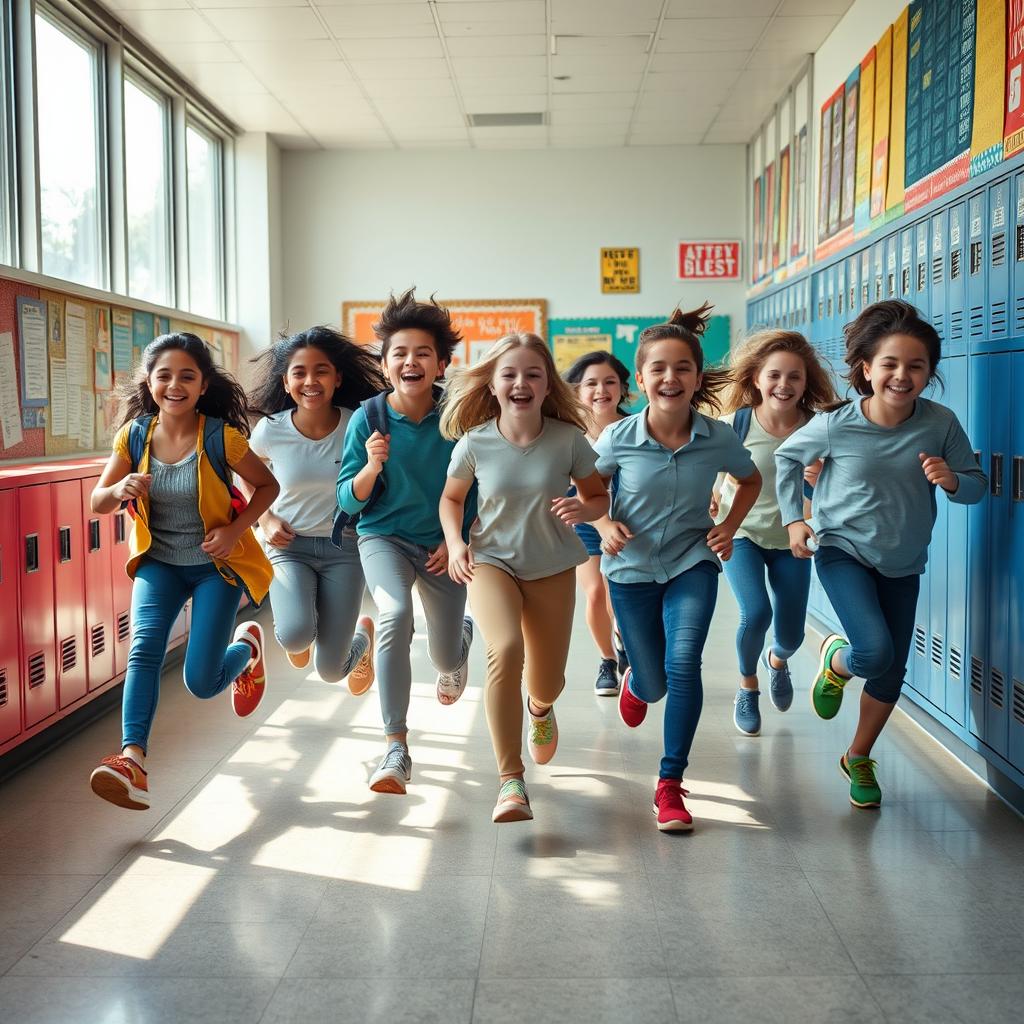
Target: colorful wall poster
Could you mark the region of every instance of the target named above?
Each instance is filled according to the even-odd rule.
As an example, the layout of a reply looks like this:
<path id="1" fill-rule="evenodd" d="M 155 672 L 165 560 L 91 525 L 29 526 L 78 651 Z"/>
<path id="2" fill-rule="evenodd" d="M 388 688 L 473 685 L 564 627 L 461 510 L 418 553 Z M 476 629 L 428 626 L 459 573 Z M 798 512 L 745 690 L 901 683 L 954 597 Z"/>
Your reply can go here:
<path id="1" fill-rule="evenodd" d="M 909 8 L 905 8 L 892 25 L 892 61 L 888 161 L 888 179 L 886 188 L 885 211 L 889 211 L 903 203 L 905 188 L 905 144 Z"/>
<path id="2" fill-rule="evenodd" d="M 638 293 L 640 289 L 639 266 L 639 248 L 634 247 L 604 248 L 600 250 L 601 293 Z"/>
<path id="3" fill-rule="evenodd" d="M 928 133 L 931 147 L 930 164 L 932 169 L 940 167 L 967 147 L 957 145 L 957 105 L 959 98 L 959 86 L 955 90 L 952 84 L 959 75 L 961 65 L 959 47 L 962 22 L 962 0 L 952 0 L 946 3 L 938 3 L 934 16 L 933 45 L 929 50 L 928 27 L 926 23 L 925 62 L 931 66 L 931 76 L 928 85 L 930 95 L 930 116 Z"/>
<path id="4" fill-rule="evenodd" d="M 905 149 L 904 186 L 910 186 L 927 172 L 922 167 L 921 109 L 922 105 L 921 95 L 923 54 L 924 0 L 913 0 L 909 7 L 906 66 L 905 135 Z"/>
<path id="5" fill-rule="evenodd" d="M 875 48 L 875 100 L 873 126 L 870 215 L 872 219 L 881 216 L 885 210 L 885 197 L 888 178 L 888 159 L 891 95 L 892 45 L 892 26 L 890 25 L 881 36 Z"/>
<path id="6" fill-rule="evenodd" d="M 1024 0 L 1009 0 L 1007 10 L 1006 95 L 1003 155 L 1005 159 L 1024 149 L 1024 83 L 1021 78 L 1024 74 Z"/>
<path id="7" fill-rule="evenodd" d="M 972 176 L 982 173 L 1002 161 L 1004 145 L 1004 93 L 1006 58 L 1006 0 L 976 0 L 973 120 L 970 141 L 970 172 Z"/>
<path id="8" fill-rule="evenodd" d="M 133 365 L 141 361 L 142 353 L 146 347 L 154 338 L 154 314 L 138 311 L 132 311 L 132 331 Z"/>
<path id="9" fill-rule="evenodd" d="M 861 62 L 856 149 L 854 196 L 854 223 L 855 233 L 867 232 L 870 224 L 870 205 L 875 84 L 876 51 L 874 46 Z"/>
<path id="10" fill-rule="evenodd" d="M 807 249 L 807 213 L 809 184 L 808 179 L 808 127 L 805 123 L 794 137 L 794 176 L 795 180 L 793 214 L 793 225 L 791 236 L 790 257 L 794 260 L 804 255 Z"/>
<path id="11" fill-rule="evenodd" d="M 130 373 L 134 365 L 134 360 L 132 348 L 132 312 L 127 309 L 113 308 L 111 312 L 112 350 L 113 373 L 118 374 L 125 374 Z"/>
<path id="12" fill-rule="evenodd" d="M 774 252 L 774 264 L 778 266 L 788 262 L 790 230 L 791 232 L 791 149 L 788 144 L 782 150 L 779 157 L 778 194 L 776 205 L 778 212 L 777 219 L 776 244 Z"/>
<path id="13" fill-rule="evenodd" d="M 844 86 L 840 86 L 834 95 L 832 103 L 829 184 L 828 227 L 829 237 L 838 231 L 840 223 L 841 199 L 843 176 L 843 144 L 845 131 L 844 112 Z"/>
<path id="14" fill-rule="evenodd" d="M 752 211 L 753 221 L 753 243 L 751 247 L 751 282 L 757 282 L 762 276 L 761 268 L 762 262 L 762 177 L 758 176 L 753 183 Z"/>
<path id="15" fill-rule="evenodd" d="M 849 76 L 844 87 L 844 103 L 842 155 L 842 177 L 840 201 L 839 228 L 841 229 L 853 223 L 855 202 L 856 164 L 860 87 L 860 69 L 859 64 Z"/>
<path id="16" fill-rule="evenodd" d="M 823 105 L 820 116 L 819 147 L 819 188 L 817 210 L 817 242 L 823 242 L 829 235 L 828 222 L 831 158 L 833 99 L 831 96 Z"/>
<path id="17" fill-rule="evenodd" d="M 764 177 L 764 195 L 765 225 L 763 239 L 763 263 L 762 270 L 764 275 L 770 274 L 773 268 L 772 259 L 773 240 L 775 224 L 775 162 L 773 161 L 767 166 Z"/>
<path id="18" fill-rule="evenodd" d="M 977 0 L 961 0 L 960 6 L 954 5 L 955 13 L 950 15 L 949 49 L 953 54 L 959 47 L 959 60 L 954 59 L 950 67 L 950 77 L 947 87 L 947 96 L 951 99 L 949 125 L 951 157 L 969 152 L 975 113 L 975 68 L 977 61 Z"/>

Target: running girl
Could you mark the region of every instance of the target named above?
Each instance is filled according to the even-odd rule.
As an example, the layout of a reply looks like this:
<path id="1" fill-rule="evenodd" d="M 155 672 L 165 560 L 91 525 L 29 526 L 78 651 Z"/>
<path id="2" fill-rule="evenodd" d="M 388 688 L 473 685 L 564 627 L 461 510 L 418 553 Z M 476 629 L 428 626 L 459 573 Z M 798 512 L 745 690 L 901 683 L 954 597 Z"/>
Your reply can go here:
<path id="1" fill-rule="evenodd" d="M 113 443 L 113 451 L 91 496 L 92 512 L 110 513 L 127 501 L 135 513 L 126 572 L 134 579 L 131 612 L 132 633 L 123 696 L 123 734 L 120 754 L 104 758 L 91 775 L 91 787 L 97 795 L 127 809 L 148 809 L 150 802 L 145 761 L 169 633 L 188 597 L 192 598 L 192 616 L 184 662 L 184 682 L 194 695 L 208 700 L 231 685 L 233 711 L 243 718 L 256 710 L 265 692 L 264 646 L 261 626 L 250 620 L 232 630 L 243 591 L 256 606 L 265 598 L 273 571 L 250 528 L 278 496 L 278 484 L 265 465 L 248 448 L 245 394 L 236 381 L 214 364 L 206 344 L 193 334 L 177 333 L 158 337 L 145 350 L 140 370 L 122 399 L 126 417 Z M 251 488 L 250 504 L 238 511 L 228 480 L 220 477 L 214 449 Z"/>
<path id="2" fill-rule="evenodd" d="M 365 585 L 354 529 L 345 529 L 336 548 L 330 541 L 337 507 L 336 491 L 343 441 L 348 424 L 359 403 L 384 389 L 377 358 L 330 327 L 318 326 L 278 342 L 255 359 L 260 368 L 251 396 L 251 407 L 264 415 L 253 429 L 249 447 L 270 466 L 281 487 L 280 496 L 258 522 L 275 576 L 269 590 L 276 638 L 295 667 L 307 666 L 315 640 L 315 670 L 326 682 L 337 682 L 346 677 L 352 694 L 363 694 L 373 683 L 373 619 L 359 616 Z"/>
<path id="3" fill-rule="evenodd" d="M 904 678 L 919 588 L 936 513 L 936 489 L 941 487 L 950 501 L 969 505 L 982 499 L 987 479 L 975 461 L 969 440 L 952 410 L 920 396 L 937 374 L 941 343 L 935 329 L 904 301 L 888 300 L 868 306 L 845 329 L 847 379 L 859 397 L 815 418 L 784 442 L 776 452 L 779 503 L 795 557 L 811 558 L 814 544 L 816 572 L 849 639 L 835 634 L 825 637 L 810 699 L 820 718 L 831 719 L 839 712 L 846 683 L 855 675 L 865 679 L 856 731 L 838 766 L 850 784 L 850 802 L 859 807 L 879 807 L 882 795 L 870 753 L 898 699 Z M 810 525 L 803 519 L 802 468 L 817 459 L 824 460 L 815 488 Z"/>
<path id="4" fill-rule="evenodd" d="M 683 776 L 702 707 L 701 658 L 717 597 L 719 557 L 726 561 L 732 552 L 733 536 L 757 497 L 762 482 L 750 456 L 731 427 L 699 413 L 698 406 L 719 411 L 719 393 L 730 381 L 725 371 L 704 370 L 701 340 L 711 307 L 707 304 L 692 313 L 675 312 L 668 322 L 643 330 L 636 354 L 636 381 L 650 402 L 646 410 L 609 427 L 597 441 L 598 471 L 605 477 L 619 476 L 610 519 L 600 524 L 605 555 L 601 562 L 630 663 L 619 694 L 619 712 L 625 724 L 634 729 L 645 719 L 649 705 L 667 696 L 664 718 L 664 752 L 653 803 L 660 831 L 692 830 L 692 818 L 684 804 Z M 715 526 L 708 511 L 718 473 L 727 472 L 738 481 L 730 512 L 723 522 Z"/>
<path id="5" fill-rule="evenodd" d="M 563 688 L 575 600 L 575 568 L 588 558 L 571 527 L 606 515 L 609 495 L 594 468 L 595 456 L 585 436 L 585 417 L 571 387 L 560 379 L 545 341 L 533 333 L 518 333 L 500 339 L 481 362 L 456 374 L 449 386 L 440 426 L 445 437 L 459 440 L 453 452 L 440 508 L 449 554 L 449 574 L 456 583 L 469 585 L 473 611 L 487 639 L 486 711 L 501 780 L 492 820 L 499 823 L 533 818 L 524 778 L 522 743 L 524 658 L 530 718 L 529 748 L 535 763 L 548 764 L 557 749 L 558 735 L 553 706 Z M 467 545 L 462 536 L 466 499 L 474 482 L 478 485 L 478 515 Z M 571 479 L 580 495 L 565 497 Z"/>

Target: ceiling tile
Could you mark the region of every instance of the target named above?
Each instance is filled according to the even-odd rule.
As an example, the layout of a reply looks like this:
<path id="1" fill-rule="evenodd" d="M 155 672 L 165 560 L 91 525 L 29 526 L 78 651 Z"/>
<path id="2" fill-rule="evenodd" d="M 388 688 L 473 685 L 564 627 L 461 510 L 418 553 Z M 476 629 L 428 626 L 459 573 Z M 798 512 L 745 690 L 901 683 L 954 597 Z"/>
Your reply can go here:
<path id="1" fill-rule="evenodd" d="M 422 97 L 409 96 L 399 99 L 380 99 L 375 101 L 375 105 L 385 119 L 423 119 L 436 116 L 440 119 L 431 123 L 443 123 L 450 117 L 461 118 L 461 113 L 457 101 L 452 97 Z"/>
<path id="2" fill-rule="evenodd" d="M 552 20 L 552 32 L 559 33 L 651 32 L 655 30 L 661 7 L 661 0 L 631 0 L 627 3 L 605 2 L 598 0 L 551 0 Z"/>
<path id="3" fill-rule="evenodd" d="M 464 98 L 464 104 L 468 113 L 502 113 L 543 112 L 547 110 L 547 93 L 535 95 L 512 95 L 476 96 L 472 98 Z"/>
<path id="4" fill-rule="evenodd" d="M 806 16 L 802 17 L 777 18 L 772 22 L 758 46 L 758 50 L 812 53 L 816 51 L 832 31 L 838 19 L 833 16 Z"/>
<path id="5" fill-rule="evenodd" d="M 552 81 L 552 91 L 559 93 L 577 93 L 586 92 L 590 93 L 635 92 L 639 89 L 642 77 L 640 73 L 628 74 L 601 74 L 571 75 L 564 81 Z"/>
<path id="6" fill-rule="evenodd" d="M 681 95 L 698 95 L 710 90 L 717 91 L 726 88 L 731 88 L 739 80 L 740 72 L 736 71 L 695 71 L 680 70 L 671 72 L 653 72 L 646 77 L 645 93 L 659 93 L 666 92 Z"/>
<path id="7" fill-rule="evenodd" d="M 190 0 L 189 6 L 202 10 L 252 8 L 258 8 L 309 7 L 308 0 Z M 163 6 L 173 6 L 177 5 L 168 3 Z"/>
<path id="8" fill-rule="evenodd" d="M 443 58 L 443 50 L 440 40 L 436 38 L 347 38 L 338 41 L 346 57 L 352 60 L 368 60 L 408 58 Z"/>
<path id="9" fill-rule="evenodd" d="M 447 40 L 468 37 L 474 38 L 513 35 L 545 34 L 545 26 L 543 20 L 537 22 L 507 21 L 483 21 L 461 22 L 447 21 L 443 23 L 443 34 Z"/>
<path id="10" fill-rule="evenodd" d="M 394 148 L 394 144 L 382 128 L 379 132 L 361 133 L 348 133 L 326 129 L 313 134 L 324 149 L 332 150 L 341 149 L 349 149 Z"/>
<path id="11" fill-rule="evenodd" d="M 714 50 L 703 52 L 686 52 L 672 49 L 673 46 L 690 46 L 685 41 L 673 40 L 666 43 L 660 42 L 651 63 L 651 72 L 663 72 L 690 71 L 694 72 L 717 71 L 740 71 L 746 67 L 751 57 L 751 50 Z"/>
<path id="12" fill-rule="evenodd" d="M 633 132 L 629 138 L 629 146 L 661 146 L 684 145 L 695 145 L 700 143 L 704 135 L 704 131 L 653 131 Z"/>
<path id="13" fill-rule="evenodd" d="M 260 76 L 275 91 L 286 89 L 338 88 L 345 87 L 358 92 L 358 86 L 347 66 L 338 58 L 337 60 L 315 60 L 286 65 L 276 64 L 264 64 L 260 66 Z"/>
<path id="14" fill-rule="evenodd" d="M 120 12 L 132 10 L 156 10 L 189 9 L 193 6 L 188 0 L 108 0 L 107 5 L 114 11 Z"/>
<path id="15" fill-rule="evenodd" d="M 624 138 L 626 130 L 626 125 L 607 124 L 559 124 L 550 126 L 550 134 L 552 138 L 558 137 L 562 138 L 603 137 L 607 138 L 614 137 Z"/>
<path id="16" fill-rule="evenodd" d="M 204 42 L 182 43 L 160 42 L 159 53 L 173 65 L 188 63 L 205 63 L 217 61 L 233 62 L 238 60 L 238 56 L 225 42 Z"/>
<path id="17" fill-rule="evenodd" d="M 492 2 L 466 2 L 466 0 L 457 0 L 452 2 L 438 4 L 437 9 L 442 25 L 451 22 L 474 22 L 491 21 L 516 22 L 523 25 L 522 31 L 535 31 L 539 22 L 540 30 L 544 31 L 545 17 L 545 0 L 504 0 L 500 3 Z"/>
<path id="18" fill-rule="evenodd" d="M 711 45 L 723 50 L 752 49 L 770 20 L 762 17 L 745 18 L 696 18 L 667 20 L 663 23 L 660 39 L 680 41 L 690 45 L 694 52 L 706 51 Z"/>
<path id="19" fill-rule="evenodd" d="M 653 41 L 653 33 L 632 33 L 615 35 L 571 35 L 561 34 L 554 37 L 554 53 L 560 57 L 593 56 L 646 56 Z"/>
<path id="20" fill-rule="evenodd" d="M 450 79 L 397 80 L 389 78 L 373 78 L 365 77 L 360 80 L 363 87 L 372 98 L 401 98 L 411 93 L 420 97 L 447 97 L 454 96 L 454 88 Z"/>
<path id="21" fill-rule="evenodd" d="M 632 115 L 632 107 L 626 108 L 584 108 L 572 110 L 553 110 L 550 115 L 551 125 L 585 124 L 596 125 L 627 125 Z"/>
<path id="22" fill-rule="evenodd" d="M 779 5 L 779 0 L 671 0 L 667 16 L 671 19 L 688 18 L 727 18 L 767 17 L 773 14 Z M 808 0 L 814 4 L 820 0 Z"/>
<path id="23" fill-rule="evenodd" d="M 350 62 L 354 73 L 361 78 L 391 78 L 397 80 L 405 79 L 440 78 L 449 78 L 447 62 L 441 58 L 423 58 L 421 59 L 385 59 L 369 61 L 354 60 Z"/>
<path id="24" fill-rule="evenodd" d="M 564 93 L 552 94 L 551 110 L 568 110 L 599 107 L 615 107 L 624 108 L 634 105 L 637 93 L 624 91 L 608 93 Z"/>
<path id="25" fill-rule="evenodd" d="M 458 79 L 459 88 L 465 100 L 471 97 L 485 97 L 495 95 L 536 95 L 547 92 L 547 81 L 545 77 L 536 75 L 517 77 L 504 76 L 491 78 L 460 75 Z"/>
<path id="26" fill-rule="evenodd" d="M 793 77 L 797 74 L 807 61 L 807 53 L 786 53 L 775 51 L 763 51 L 759 48 L 751 54 L 746 70 L 782 71 L 784 68 L 788 77 Z"/>
<path id="27" fill-rule="evenodd" d="M 213 10 L 206 12 L 206 16 L 228 40 L 271 40 L 276 41 L 289 39 L 310 40 L 326 38 L 327 32 L 311 9 L 277 8 L 251 8 L 249 9 Z"/>
<path id="28" fill-rule="evenodd" d="M 187 65 L 178 65 L 178 69 L 198 88 L 209 95 L 219 97 L 226 95 L 242 93 L 266 93 L 269 89 L 244 64 L 237 62 L 223 62 L 201 63 Z"/>
<path id="29" fill-rule="evenodd" d="M 322 121 L 329 117 L 343 116 L 348 121 L 378 125 L 380 119 L 368 101 L 360 94 L 328 87 L 314 91 L 308 90 L 286 90 L 278 94 L 281 102 L 289 108 L 296 117 L 304 121 L 308 119 Z"/>
<path id="30" fill-rule="evenodd" d="M 418 150 L 422 151 L 439 149 L 448 150 L 454 150 L 459 149 L 466 150 L 470 148 L 468 137 L 462 140 L 416 139 L 406 139 L 398 140 L 401 150 Z"/>
<path id="31" fill-rule="evenodd" d="M 422 37 L 437 38 L 436 27 L 427 3 L 397 4 L 382 3 L 371 6 L 328 6 L 318 2 L 317 6 L 332 31 L 340 38 Z"/>
<path id="32" fill-rule="evenodd" d="M 545 140 L 547 135 L 547 126 L 522 126 L 515 127 L 474 128 L 469 130 L 474 141 L 480 142 L 503 141 L 507 142 L 537 140 Z"/>
<path id="33" fill-rule="evenodd" d="M 468 131 L 465 125 L 457 126 L 422 126 L 398 127 L 390 125 L 392 136 L 401 144 L 422 141 L 436 141 L 440 142 L 455 141 L 461 141 L 468 144 L 469 138 Z"/>
<path id="34" fill-rule="evenodd" d="M 554 149 L 600 149 L 621 148 L 625 142 L 625 136 L 616 136 L 614 137 L 599 137 L 591 138 L 587 137 L 573 138 L 551 138 L 550 147 Z"/>
<path id="35" fill-rule="evenodd" d="M 506 77 L 547 76 L 547 58 L 542 56 L 521 56 L 519 57 L 453 57 L 452 62 L 456 73 L 460 80 L 464 77 Z"/>
<path id="36" fill-rule="evenodd" d="M 630 56 L 566 56 L 556 55 L 552 56 L 552 75 L 588 75 L 642 73 L 647 64 L 647 56 L 642 53 Z"/>
<path id="37" fill-rule="evenodd" d="M 242 127 L 250 131 L 268 131 L 301 132 L 302 128 L 274 96 L 265 95 L 244 95 L 224 96 L 218 100 L 218 105 Z"/>
<path id="38" fill-rule="evenodd" d="M 841 17 L 852 5 L 854 0 L 786 0 L 778 14 L 784 17 L 806 15 L 832 15 L 837 23 Z"/>
<path id="39" fill-rule="evenodd" d="M 286 70 L 307 62 L 317 61 L 336 62 L 340 58 L 335 45 L 331 40 L 306 40 L 282 39 L 275 41 L 266 40 L 254 41 L 240 41 L 232 44 L 233 48 L 249 65 L 262 68 L 269 67 Z"/>
<path id="40" fill-rule="evenodd" d="M 318 150 L 322 148 L 315 139 L 306 134 L 275 132 L 270 135 L 280 149 L 292 151 L 301 150 Z"/>
<path id="41" fill-rule="evenodd" d="M 509 35 L 507 36 L 446 38 L 449 53 L 454 57 L 525 56 L 545 56 L 545 35 Z"/>
<path id="42" fill-rule="evenodd" d="M 197 43 L 221 41 L 221 38 L 216 29 L 207 22 L 202 15 L 194 11 L 155 10 L 151 11 L 121 11 L 123 20 L 156 45 L 161 46 L 166 43 L 184 42 Z"/>

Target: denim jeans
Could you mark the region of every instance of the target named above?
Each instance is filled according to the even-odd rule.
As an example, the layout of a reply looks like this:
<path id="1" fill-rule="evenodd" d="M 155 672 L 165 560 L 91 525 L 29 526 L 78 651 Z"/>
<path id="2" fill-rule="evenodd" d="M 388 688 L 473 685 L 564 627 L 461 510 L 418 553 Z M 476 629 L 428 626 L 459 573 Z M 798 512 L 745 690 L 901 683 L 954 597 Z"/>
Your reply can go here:
<path id="1" fill-rule="evenodd" d="M 758 663 L 768 629 L 773 626 L 772 652 L 780 661 L 787 661 L 799 648 L 803 641 L 810 580 L 810 560 L 795 558 L 788 549 L 766 549 L 747 538 L 736 538 L 731 558 L 723 563 L 723 570 L 736 599 L 740 613 L 736 644 L 740 675 L 756 676 Z"/>
<path id="2" fill-rule="evenodd" d="M 131 639 L 123 695 L 123 747 L 132 744 L 146 750 L 159 695 L 160 677 L 171 629 L 187 599 L 192 598 L 191 622 L 184 662 L 184 683 L 191 693 L 203 699 L 212 698 L 227 688 L 245 668 L 251 657 L 251 647 L 245 642 L 230 643 L 243 590 L 224 580 L 212 562 L 189 566 L 178 566 L 145 557 L 138 567 L 133 585 L 131 607 Z"/>
<path id="3" fill-rule="evenodd" d="M 893 704 L 898 700 L 905 675 L 912 635 L 921 576 L 887 577 L 834 546 L 822 546 L 815 556 L 816 569 L 823 587 L 841 623 L 850 645 L 841 652 L 842 667 L 847 675 L 865 678 L 864 691 L 879 702 Z"/>
<path id="4" fill-rule="evenodd" d="M 609 580 L 609 589 L 615 615 L 632 669 L 631 692 L 645 702 L 654 703 L 667 696 L 664 718 L 664 753 L 660 768 L 660 778 L 682 779 L 702 709 L 703 695 L 701 672 L 702 654 L 717 599 L 718 568 L 708 561 L 703 561 L 665 583 L 652 582 L 623 584 Z"/>
<path id="5" fill-rule="evenodd" d="M 265 550 L 275 572 L 269 594 L 274 620 L 274 630 L 277 641 L 288 652 L 294 654 L 308 650 L 315 642 L 314 667 L 325 682 L 337 682 L 349 674 L 360 653 L 352 650 L 352 642 L 365 588 L 355 532 L 345 531 L 340 549 L 334 546 L 329 537 L 296 536 L 286 548 L 267 546 Z"/>

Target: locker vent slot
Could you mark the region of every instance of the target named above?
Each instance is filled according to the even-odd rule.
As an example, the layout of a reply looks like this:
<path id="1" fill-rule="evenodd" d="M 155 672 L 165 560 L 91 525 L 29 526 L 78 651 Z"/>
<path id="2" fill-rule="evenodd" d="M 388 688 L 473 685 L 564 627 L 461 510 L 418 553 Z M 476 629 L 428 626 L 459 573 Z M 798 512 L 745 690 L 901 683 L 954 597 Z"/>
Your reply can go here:
<path id="1" fill-rule="evenodd" d="M 944 656 L 944 639 L 939 635 L 933 635 L 931 643 L 931 660 L 934 665 L 940 668 L 943 666 Z"/>
<path id="2" fill-rule="evenodd" d="M 990 671 L 990 680 L 989 695 L 990 703 L 995 707 L 1001 709 L 1004 707 L 1005 694 L 1005 679 L 1001 671 L 993 667 Z"/>
<path id="3" fill-rule="evenodd" d="M 976 306 L 970 308 L 970 324 L 969 329 L 971 338 L 981 338 L 984 332 L 984 306 Z"/>
<path id="4" fill-rule="evenodd" d="M 954 249 L 951 255 L 951 259 L 950 280 L 957 280 L 961 274 L 961 249 Z"/>
<path id="5" fill-rule="evenodd" d="M 983 664 L 981 660 L 975 656 L 971 656 L 970 688 L 973 692 L 979 695 L 983 695 Z"/>
<path id="6" fill-rule="evenodd" d="M 941 340 L 945 335 L 945 319 L 943 314 L 939 313 L 940 314 L 933 314 L 933 324 Z"/>
<path id="7" fill-rule="evenodd" d="M 1019 724 L 1024 725 L 1024 682 L 1017 679 L 1012 679 L 1012 703 L 1011 707 L 1013 719 Z"/>
<path id="8" fill-rule="evenodd" d="M 970 275 L 974 276 L 980 272 L 982 264 L 982 243 L 979 241 L 970 243 L 969 270 Z"/>
<path id="9" fill-rule="evenodd" d="M 916 654 L 923 658 L 927 658 L 927 637 L 925 629 L 918 624 L 914 629 L 914 645 Z"/>
<path id="10" fill-rule="evenodd" d="M 963 336 L 963 315 L 962 311 L 953 311 L 950 315 L 950 334 L 951 340 L 961 340 Z"/>
<path id="11" fill-rule="evenodd" d="M 949 649 L 949 673 L 953 679 L 958 680 L 962 679 L 962 652 L 956 647 L 951 645 Z"/>
<path id="12" fill-rule="evenodd" d="M 118 642 L 123 642 L 127 641 L 130 635 L 130 621 L 129 612 L 126 611 L 119 614 L 117 618 L 117 638 Z"/>
<path id="13" fill-rule="evenodd" d="M 38 652 L 32 655 L 28 662 L 28 680 L 29 688 L 35 688 L 42 685 L 46 679 L 46 664 L 44 652 Z"/>
<path id="14" fill-rule="evenodd" d="M 907 295 L 910 289 L 911 276 L 910 267 L 905 267 L 901 269 L 901 295 Z"/>
<path id="15" fill-rule="evenodd" d="M 998 267 L 1004 265 L 1006 261 L 1006 240 L 1005 233 L 1001 233 L 992 237 L 992 267 Z"/>
<path id="16" fill-rule="evenodd" d="M 932 265 L 932 283 L 937 285 L 943 283 L 944 271 L 944 257 L 940 255 L 933 258 Z"/>
<path id="17" fill-rule="evenodd" d="M 990 308 L 990 323 L 991 333 L 993 337 L 1003 336 L 1006 332 L 1007 326 L 1007 319 L 1006 304 L 1004 300 L 1000 302 L 992 302 Z M 974 316 L 972 312 L 972 330 Z"/>
<path id="18" fill-rule="evenodd" d="M 1024 333 L 1024 296 L 1017 296 L 1015 304 L 1015 329 L 1017 334 Z"/>
<path id="19" fill-rule="evenodd" d="M 8 693 L 7 672 L 6 668 L 0 668 L 0 707 L 6 706 L 8 702 Z"/>
<path id="20" fill-rule="evenodd" d="M 60 642 L 60 656 L 61 672 L 66 673 L 72 670 L 77 663 L 77 643 L 75 637 L 69 637 Z"/>
<path id="21" fill-rule="evenodd" d="M 916 291 L 921 293 L 925 289 L 927 281 L 927 266 L 926 262 L 920 262 L 917 266 L 917 278 Z"/>
<path id="22" fill-rule="evenodd" d="M 101 624 L 94 625 L 90 632 L 90 647 L 92 658 L 98 657 L 106 650 L 105 624 Z"/>

